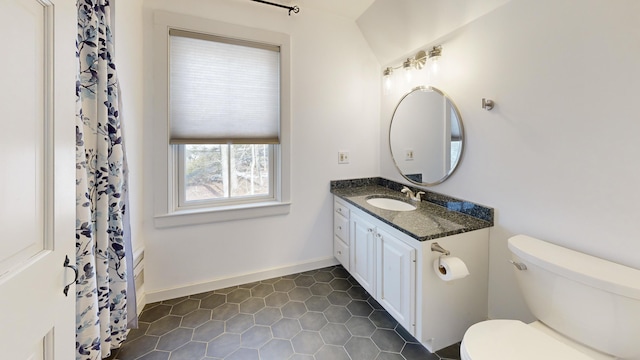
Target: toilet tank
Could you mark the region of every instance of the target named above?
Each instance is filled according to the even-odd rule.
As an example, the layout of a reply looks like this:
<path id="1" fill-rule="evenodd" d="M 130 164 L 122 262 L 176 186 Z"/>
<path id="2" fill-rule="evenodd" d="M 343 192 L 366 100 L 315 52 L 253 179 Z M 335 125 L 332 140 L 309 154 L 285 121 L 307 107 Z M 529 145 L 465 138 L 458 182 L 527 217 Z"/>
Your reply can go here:
<path id="1" fill-rule="evenodd" d="M 628 267 L 572 250 L 524 235 L 517 235 L 507 241 L 514 262 L 526 265 L 526 270 L 519 270 L 515 267 L 516 276 L 527 304 L 534 316 L 550 328 L 567 337 L 601 352 L 623 359 L 640 359 L 640 270 Z"/>

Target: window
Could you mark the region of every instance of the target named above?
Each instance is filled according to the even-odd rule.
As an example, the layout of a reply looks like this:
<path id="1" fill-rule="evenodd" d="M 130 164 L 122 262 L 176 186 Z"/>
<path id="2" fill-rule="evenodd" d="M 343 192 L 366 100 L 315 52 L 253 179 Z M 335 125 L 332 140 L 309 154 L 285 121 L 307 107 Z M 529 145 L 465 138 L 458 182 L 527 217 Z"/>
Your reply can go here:
<path id="1" fill-rule="evenodd" d="M 273 186 L 274 180 L 273 164 L 274 159 L 272 145 L 264 144 L 228 144 L 220 145 L 198 144 L 179 145 L 178 154 L 179 177 L 178 182 L 180 207 L 199 206 L 206 206 L 217 203 L 242 202 L 251 202 L 263 200 L 273 200 Z"/>
<path id="2" fill-rule="evenodd" d="M 163 136 L 153 140 L 157 149 L 169 149 L 159 152 L 167 155 L 166 167 L 162 166 L 154 173 L 167 178 L 166 183 L 158 184 L 158 194 L 162 199 L 156 207 L 156 226 L 171 226 L 287 213 L 289 204 L 289 166 L 288 162 L 289 134 L 289 39 L 287 35 L 176 14 L 157 12 L 155 18 L 155 50 L 157 84 L 153 92 L 167 105 L 157 107 L 154 112 L 160 120 L 156 134 Z M 167 219 L 178 216 L 181 220 Z"/>

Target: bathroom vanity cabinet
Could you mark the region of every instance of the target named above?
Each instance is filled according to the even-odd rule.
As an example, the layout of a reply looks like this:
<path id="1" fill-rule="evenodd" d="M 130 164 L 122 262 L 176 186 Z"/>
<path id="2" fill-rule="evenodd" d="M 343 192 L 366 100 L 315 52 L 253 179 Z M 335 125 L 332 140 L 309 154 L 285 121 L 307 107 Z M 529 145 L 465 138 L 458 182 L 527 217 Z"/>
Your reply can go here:
<path id="1" fill-rule="evenodd" d="M 393 226 L 382 219 L 386 215 L 394 217 L 395 221 L 410 221 L 401 217 L 409 215 L 396 212 L 382 214 L 354 204 L 351 198 L 335 195 L 334 200 L 334 255 L 360 285 L 372 295 L 405 329 L 419 340 L 428 350 L 433 352 L 460 341 L 467 328 L 477 322 L 487 319 L 488 242 L 489 236 L 488 227 L 442 236 L 434 235 L 433 239 L 419 239 L 398 226 Z M 464 278 L 447 282 L 438 277 L 433 265 L 441 254 L 430 250 L 430 245 L 436 241 L 455 256 L 463 260 L 471 274 Z"/>

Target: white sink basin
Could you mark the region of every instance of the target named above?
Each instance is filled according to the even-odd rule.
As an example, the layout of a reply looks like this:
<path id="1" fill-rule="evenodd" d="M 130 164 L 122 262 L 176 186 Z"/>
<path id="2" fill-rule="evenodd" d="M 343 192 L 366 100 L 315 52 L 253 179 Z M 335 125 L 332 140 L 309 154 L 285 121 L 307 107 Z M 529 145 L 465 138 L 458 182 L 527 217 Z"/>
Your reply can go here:
<path id="1" fill-rule="evenodd" d="M 370 205 L 383 209 L 387 210 L 398 211 L 411 211 L 416 209 L 416 206 L 400 200 L 389 198 L 380 197 L 371 198 L 366 200 Z"/>

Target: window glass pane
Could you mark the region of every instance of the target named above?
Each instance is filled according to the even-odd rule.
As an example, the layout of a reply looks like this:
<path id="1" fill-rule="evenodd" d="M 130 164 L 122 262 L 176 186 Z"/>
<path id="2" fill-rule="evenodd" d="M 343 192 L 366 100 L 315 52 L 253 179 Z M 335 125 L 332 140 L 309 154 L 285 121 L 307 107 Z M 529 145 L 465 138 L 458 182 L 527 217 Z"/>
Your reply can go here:
<path id="1" fill-rule="evenodd" d="M 231 159 L 230 163 L 231 169 L 230 176 L 231 174 L 231 197 L 239 196 L 269 195 L 270 191 L 269 170 L 269 145 L 259 144 L 236 144 L 231 146 Z"/>
<path id="2" fill-rule="evenodd" d="M 263 144 L 207 145 L 197 144 L 184 145 L 184 202 L 191 202 L 223 200 L 251 197 L 262 197 L 271 195 L 270 162 L 271 145 Z"/>
<path id="3" fill-rule="evenodd" d="M 226 169 L 226 152 L 227 145 L 185 145 L 184 184 L 185 201 L 192 201 L 222 198 L 226 197 L 225 184 L 226 182 L 224 174 Z"/>

